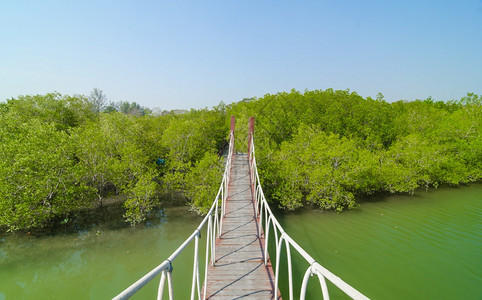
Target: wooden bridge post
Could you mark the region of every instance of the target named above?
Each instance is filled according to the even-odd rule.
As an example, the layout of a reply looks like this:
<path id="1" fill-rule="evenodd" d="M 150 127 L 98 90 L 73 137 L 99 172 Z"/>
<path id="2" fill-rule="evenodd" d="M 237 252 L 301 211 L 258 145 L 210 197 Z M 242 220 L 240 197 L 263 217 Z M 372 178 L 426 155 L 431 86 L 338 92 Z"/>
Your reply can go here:
<path id="1" fill-rule="evenodd" d="M 254 132 L 255 118 L 250 116 L 249 120 L 248 143 L 248 160 L 250 177 L 250 181 L 252 196 L 254 200 L 255 198 L 255 182 L 253 166 L 252 147 L 252 140 Z"/>
<path id="2" fill-rule="evenodd" d="M 252 137 L 254 133 L 255 118 L 254 117 L 250 117 L 249 120 L 249 124 L 248 141 L 248 157 L 251 158 L 251 147 Z"/>
<path id="3" fill-rule="evenodd" d="M 235 116 L 231 116 L 231 121 L 230 128 L 231 132 L 234 132 L 235 130 Z"/>

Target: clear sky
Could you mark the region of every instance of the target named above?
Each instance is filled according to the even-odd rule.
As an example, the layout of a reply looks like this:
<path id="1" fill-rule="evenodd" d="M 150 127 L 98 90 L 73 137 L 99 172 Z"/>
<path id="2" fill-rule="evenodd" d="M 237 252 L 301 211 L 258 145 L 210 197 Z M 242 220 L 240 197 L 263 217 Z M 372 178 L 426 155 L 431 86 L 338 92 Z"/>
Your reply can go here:
<path id="1" fill-rule="evenodd" d="M 65 94 L 89 94 L 94 87 L 102 89 L 110 101 L 134 101 L 145 106 L 164 109 L 212 107 L 222 101 L 227 103 L 293 89 L 350 89 L 365 97 L 375 97 L 380 91 L 388 101 L 423 99 L 431 96 L 436 100 L 460 99 L 468 92 L 482 94 L 482 0 L 374 0 L 266 1 L 262 0 L 182 1 L 50 0 L 0 0 L 0 101 L 26 94 L 42 94 L 55 91 Z"/>

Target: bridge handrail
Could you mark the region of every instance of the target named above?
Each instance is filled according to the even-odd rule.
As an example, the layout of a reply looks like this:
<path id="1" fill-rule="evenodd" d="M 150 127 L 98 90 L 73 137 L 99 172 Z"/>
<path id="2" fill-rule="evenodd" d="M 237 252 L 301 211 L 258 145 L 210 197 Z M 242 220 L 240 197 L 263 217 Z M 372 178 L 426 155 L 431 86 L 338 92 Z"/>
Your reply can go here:
<path id="1" fill-rule="evenodd" d="M 264 252 L 265 266 L 267 263 L 270 226 L 272 225 L 275 237 L 276 247 L 275 289 L 275 299 L 278 298 L 279 271 L 280 263 L 280 257 L 283 241 L 285 242 L 288 265 L 289 295 L 290 299 L 293 299 L 293 285 L 291 255 L 291 247 L 297 251 L 307 262 L 309 266 L 306 271 L 303 279 L 299 298 L 303 300 L 305 298 L 308 281 L 311 276 L 316 274 L 319 280 L 323 296 L 323 299 L 329 299 L 329 295 L 325 277 L 342 291 L 353 299 L 362 300 L 369 299 L 358 291 L 315 261 L 303 248 L 286 233 L 272 212 L 267 202 L 260 183 L 255 154 L 254 138 L 251 134 L 251 139 L 249 153 L 250 177 L 254 195 L 255 207 L 256 214 L 259 215 L 259 219 L 258 230 L 262 231 L 263 225 L 262 223 L 264 215 L 264 231 L 265 239 Z M 263 233 L 258 232 L 259 236 Z"/>
<path id="2" fill-rule="evenodd" d="M 188 245 L 194 241 L 195 245 L 193 269 L 193 274 L 191 290 L 191 299 L 194 300 L 196 293 L 201 300 L 201 289 L 199 271 L 199 240 L 201 236 L 201 231 L 207 222 L 206 244 L 205 271 L 204 278 L 207 278 L 209 258 L 214 266 L 215 248 L 215 238 L 219 236 L 222 230 L 222 217 L 225 213 L 225 205 L 228 194 L 228 189 L 230 180 L 232 159 L 234 151 L 234 131 L 231 131 L 229 137 L 229 148 L 224 171 L 223 178 L 214 201 L 209 211 L 198 227 L 194 231 L 170 256 L 159 265 L 114 298 L 115 300 L 128 299 L 158 275 L 161 274 L 157 298 L 162 299 L 165 287 L 166 277 L 168 283 L 169 299 L 174 299 L 172 277 L 173 263 L 180 253 L 184 251 Z M 206 287 L 207 281 L 204 279 L 204 285 L 202 299 L 206 299 Z"/>

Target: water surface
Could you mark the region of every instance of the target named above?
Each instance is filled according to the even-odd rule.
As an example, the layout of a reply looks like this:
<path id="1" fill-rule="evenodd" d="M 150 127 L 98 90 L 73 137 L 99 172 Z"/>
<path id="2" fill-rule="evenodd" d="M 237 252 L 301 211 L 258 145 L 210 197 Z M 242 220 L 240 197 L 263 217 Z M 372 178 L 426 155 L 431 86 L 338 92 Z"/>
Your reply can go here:
<path id="1" fill-rule="evenodd" d="M 114 229 L 106 225 L 94 225 L 89 229 L 67 234 L 58 233 L 52 236 L 19 234 L 3 236 L 0 240 L 0 299 L 110 299 L 119 293 L 162 262 L 186 239 L 199 224 L 202 218 L 189 212 L 185 207 L 159 210 L 158 215 L 147 224 L 135 227 L 123 226 Z M 175 262 L 175 276 L 175 284 L 180 287 L 186 280 L 186 271 L 190 275 L 193 253 L 191 248 Z M 137 298 L 142 299 L 149 295 L 156 295 L 158 280 L 154 283 L 147 286 L 140 292 Z M 185 289 L 179 288 L 181 295 L 187 295 Z"/>
<path id="2" fill-rule="evenodd" d="M 300 213 L 280 215 L 279 219 L 289 234 L 325 267 L 372 299 L 482 299 L 482 184 L 425 192 L 419 192 L 414 196 L 391 196 L 379 198 L 375 201 L 362 203 L 358 209 L 337 213 L 312 210 Z M 127 226 L 95 225 L 70 233 L 57 233 L 53 235 L 19 234 L 0 236 L 0 299 L 110 299 L 162 262 L 189 236 L 198 225 L 202 218 L 182 208 L 160 209 L 147 225 L 132 227 Z M 193 252 L 192 247 L 175 261 L 173 275 L 177 299 L 188 299 L 190 292 L 192 270 Z M 294 255 L 296 294 L 298 295 L 302 277 L 307 267 L 298 256 Z M 154 282 L 145 287 L 134 299 L 155 298 L 158 282 L 157 277 Z M 308 299 L 320 299 L 318 282 L 312 278 L 309 285 Z M 343 295 L 333 288 L 332 299 L 344 299 Z M 288 298 L 286 277 L 281 288 L 283 295 Z M 200 254 L 204 253 L 205 242 L 203 233 Z"/>
<path id="3" fill-rule="evenodd" d="M 376 201 L 362 203 L 358 209 L 341 213 L 312 211 L 305 211 L 301 214 L 292 214 L 281 216 L 280 221 L 290 235 L 324 266 L 370 298 L 375 299 L 482 299 L 482 184 L 463 187 L 416 192 L 415 196 L 395 196 L 381 197 Z M 320 285 L 315 281 L 310 281 L 311 295 L 310 299 L 315 299 Z M 297 277 L 302 277 L 307 266 L 303 264 L 303 268 L 297 268 Z M 334 298 L 341 297 L 335 290 Z"/>

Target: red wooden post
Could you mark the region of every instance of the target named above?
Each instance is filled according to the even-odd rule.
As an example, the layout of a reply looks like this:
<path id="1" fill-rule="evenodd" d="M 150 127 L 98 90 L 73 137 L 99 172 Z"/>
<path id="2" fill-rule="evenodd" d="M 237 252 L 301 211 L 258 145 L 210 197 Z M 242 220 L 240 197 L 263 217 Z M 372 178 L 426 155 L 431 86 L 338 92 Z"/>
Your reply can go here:
<path id="1" fill-rule="evenodd" d="M 249 132 L 250 134 L 254 133 L 254 129 L 255 119 L 254 117 L 250 117 L 249 120 Z"/>
<path id="2" fill-rule="evenodd" d="M 256 182 L 253 166 L 254 159 L 252 155 L 252 140 L 254 132 L 255 118 L 250 116 L 249 120 L 249 124 L 248 149 L 248 160 L 251 183 L 252 198 L 254 203 L 256 202 L 256 194 L 255 190 Z"/>
<path id="3" fill-rule="evenodd" d="M 254 117 L 250 117 L 249 120 L 249 125 L 248 142 L 248 153 L 250 159 L 251 153 L 251 147 L 252 137 L 254 133 L 255 118 Z"/>
<path id="4" fill-rule="evenodd" d="M 235 116 L 231 116 L 231 122 L 230 129 L 232 133 L 235 129 Z"/>

